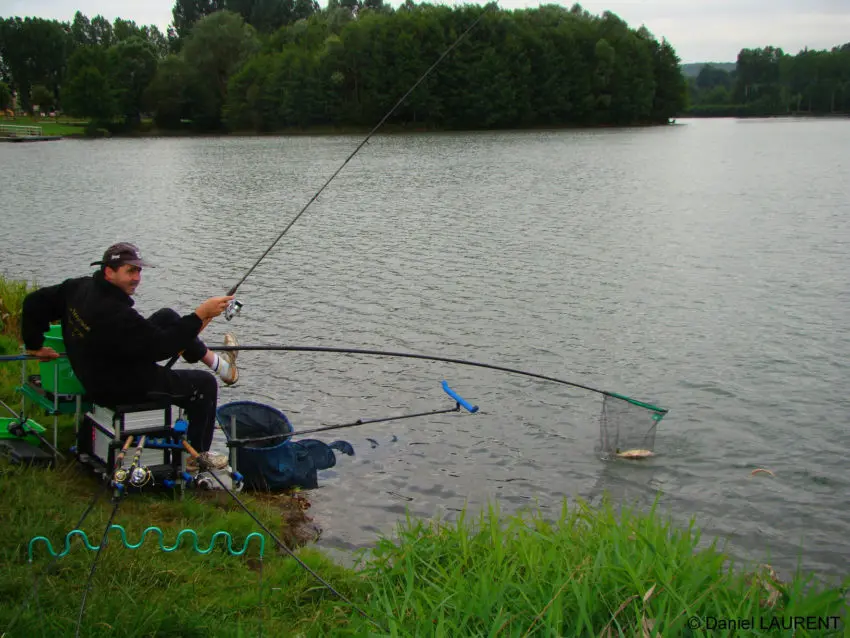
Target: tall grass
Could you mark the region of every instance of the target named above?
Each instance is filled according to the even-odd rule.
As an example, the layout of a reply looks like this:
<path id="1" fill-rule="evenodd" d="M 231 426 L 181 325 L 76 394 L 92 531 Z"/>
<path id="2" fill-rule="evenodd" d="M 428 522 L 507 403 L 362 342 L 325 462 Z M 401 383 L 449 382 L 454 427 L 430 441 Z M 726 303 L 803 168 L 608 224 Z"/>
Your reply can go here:
<path id="1" fill-rule="evenodd" d="M 87 636 L 326 636 L 630 636 L 789 635 L 808 636 L 840 635 L 847 612 L 846 585 L 822 585 L 802 573 L 782 583 L 767 565 L 750 571 L 737 567 L 716 541 L 705 548 L 694 520 L 684 529 L 675 527 L 654 508 L 645 513 L 625 507 L 618 511 L 607 501 L 597 508 L 580 501 L 564 506 L 557 520 L 547 520 L 535 511 L 503 518 L 495 505 L 471 519 L 464 512 L 454 524 L 407 519 L 394 538 L 380 538 L 354 570 L 338 566 L 316 551 L 302 547 L 299 556 L 380 625 L 380 629 L 343 603 L 267 540 L 262 562 L 256 544 L 249 544 L 244 556 L 227 555 L 222 540 L 210 554 L 195 554 L 190 545 L 164 553 L 152 534 L 138 550 L 126 549 L 115 532 L 103 550 L 88 596 L 81 634 Z M 57 552 L 102 483 L 72 460 L 53 469 L 23 468 L 0 461 L 0 515 L 4 532 L 0 548 L 0 636 L 73 636 L 93 556 L 75 536 L 69 554 L 48 570 L 51 554 L 42 542 L 34 546 L 33 563 L 28 562 L 29 541 L 37 536 L 47 537 Z M 237 551 L 257 526 L 225 493 L 188 492 L 182 501 L 156 492 L 125 497 L 113 522 L 127 529 L 129 543 L 137 543 L 148 526 L 160 528 L 169 547 L 183 528 L 196 530 L 201 548 L 207 548 L 214 533 L 227 530 Z M 251 509 L 292 548 L 296 543 L 292 523 L 305 502 L 290 495 L 241 495 Z M 104 496 L 81 526 L 94 546 L 99 544 L 113 506 Z M 18 317 L 25 286 L 0 280 L 0 297 L 10 317 Z M 59 446 L 67 448 L 74 439 L 69 417 L 63 417 Z M 13 339 L 17 324 L 10 320 L 1 333 Z M 0 392 L 12 391 L 0 378 Z"/>
<path id="2" fill-rule="evenodd" d="M 409 520 L 401 529 L 398 542 L 382 539 L 361 569 L 370 586 L 370 610 L 384 617 L 391 635 L 423 636 L 665 636 L 711 635 L 705 624 L 723 620 L 750 621 L 757 631 L 745 635 L 779 635 L 766 629 L 793 617 L 832 618 L 831 625 L 839 635 L 837 616 L 846 616 L 845 589 L 818 585 L 800 573 L 791 583 L 780 582 L 768 565 L 750 574 L 735 568 L 734 562 L 715 543 L 699 551 L 700 534 L 693 521 L 687 529 L 676 529 L 655 510 L 643 513 L 624 508 L 618 513 L 608 502 L 595 509 L 578 500 L 572 508 L 565 504 L 558 521 L 546 521 L 535 512 L 503 519 L 495 506 L 480 515 L 476 524 L 461 517 L 453 526 Z M 357 619 L 343 632 L 359 636 L 367 626 Z M 810 635 L 825 635 L 822 621 L 820 629 Z"/>
<path id="3" fill-rule="evenodd" d="M 9 339 L 17 339 L 20 334 L 20 318 L 24 297 L 30 292 L 35 289 L 35 285 L 30 285 L 25 282 L 10 280 L 0 276 L 0 334 Z"/>
<path id="4" fill-rule="evenodd" d="M 7 279 L 0 275 L 0 354 L 20 354 L 22 342 L 20 332 L 21 313 L 24 297 L 35 288 L 35 284 Z M 11 406 L 15 399 L 13 391 L 15 384 L 20 382 L 22 363 L 0 363 L 0 399 Z M 39 365 L 35 362 L 26 362 L 25 369 L 27 374 L 36 374 Z M 5 408 L 0 407 L 0 417 L 6 417 L 10 416 Z"/>

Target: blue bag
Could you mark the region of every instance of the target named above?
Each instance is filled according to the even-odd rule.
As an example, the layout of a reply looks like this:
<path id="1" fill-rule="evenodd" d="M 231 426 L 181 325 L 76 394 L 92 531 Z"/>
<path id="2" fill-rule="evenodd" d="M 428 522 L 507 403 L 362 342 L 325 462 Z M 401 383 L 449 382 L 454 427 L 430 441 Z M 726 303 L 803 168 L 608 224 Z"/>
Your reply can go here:
<path id="1" fill-rule="evenodd" d="M 331 445 L 315 439 L 291 440 L 284 435 L 294 432 L 291 424 L 283 412 L 266 405 L 249 401 L 238 401 L 219 406 L 216 412 L 216 419 L 229 442 L 232 438 L 230 418 L 235 417 L 235 439 L 252 439 L 264 437 L 274 437 L 268 440 L 245 444 L 235 448 L 237 469 L 244 476 L 244 484 L 247 489 L 267 491 L 276 491 L 294 487 L 313 489 L 318 487 L 318 471 L 336 466 L 336 458 L 333 449 L 349 455 L 355 454 L 352 447 L 347 441 L 334 441 Z"/>

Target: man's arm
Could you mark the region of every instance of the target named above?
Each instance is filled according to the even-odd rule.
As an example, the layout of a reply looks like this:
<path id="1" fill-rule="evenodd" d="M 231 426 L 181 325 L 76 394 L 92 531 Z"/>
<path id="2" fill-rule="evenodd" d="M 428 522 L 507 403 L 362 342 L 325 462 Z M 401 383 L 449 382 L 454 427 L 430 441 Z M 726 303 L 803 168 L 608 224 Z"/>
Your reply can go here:
<path id="1" fill-rule="evenodd" d="M 21 328 L 21 336 L 26 350 L 32 353 L 39 353 L 49 358 L 56 358 L 50 356 L 50 352 L 58 356 L 51 348 L 43 348 L 44 338 L 44 333 L 48 331 L 51 321 L 62 320 L 65 307 L 65 293 L 66 281 L 56 285 L 38 289 L 25 297 L 22 307 Z"/>
<path id="2" fill-rule="evenodd" d="M 110 317 L 109 321 L 98 326 L 90 336 L 97 340 L 98 349 L 118 357 L 141 361 L 158 361 L 170 357 L 186 348 L 199 333 L 203 323 L 197 315 L 191 314 L 182 317 L 172 325 L 161 327 L 150 322 L 133 309 L 128 309 Z"/>
<path id="3" fill-rule="evenodd" d="M 199 306 L 194 312 L 183 316 L 171 326 L 161 327 L 153 324 L 131 308 L 112 317 L 108 324 L 99 327 L 99 339 L 102 347 L 119 356 L 155 362 L 174 356 L 189 346 L 191 342 L 200 332 L 205 322 L 221 314 L 232 296 L 210 298 Z"/>

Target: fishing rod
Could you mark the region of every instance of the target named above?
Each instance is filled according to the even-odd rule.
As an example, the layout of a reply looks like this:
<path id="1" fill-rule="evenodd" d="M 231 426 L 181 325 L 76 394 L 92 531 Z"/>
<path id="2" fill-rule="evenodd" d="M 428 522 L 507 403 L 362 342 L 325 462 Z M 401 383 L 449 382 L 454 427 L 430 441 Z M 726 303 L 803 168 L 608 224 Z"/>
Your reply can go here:
<path id="1" fill-rule="evenodd" d="M 184 439 L 181 444 L 191 456 L 198 462 L 199 468 L 209 473 L 236 502 L 275 542 L 281 548 L 305 570 L 333 593 L 381 630 L 387 632 L 384 628 L 350 600 L 336 589 L 296 556 L 294 552 L 283 543 L 274 532 L 268 528 L 220 478 L 209 463 Z"/>
<path id="2" fill-rule="evenodd" d="M 291 438 L 292 437 L 339 429 L 412 418 L 458 412 L 464 407 L 468 412 L 473 413 L 478 411 L 479 407 L 469 403 L 448 386 L 447 381 L 442 381 L 442 387 L 456 402 L 455 407 L 440 410 L 390 417 L 371 419 L 359 419 L 354 422 L 321 427 L 317 428 L 253 438 L 238 438 L 230 439 L 227 443 L 228 447 L 242 447 L 246 444 Z"/>
<path id="3" fill-rule="evenodd" d="M 363 349 L 315 346 L 256 345 L 241 345 L 237 346 L 209 346 L 210 350 L 219 351 L 231 351 L 235 350 L 256 351 L 318 352 L 369 355 L 418 359 L 444 362 L 448 363 L 478 367 L 522 375 L 554 382 L 586 390 L 626 401 L 635 405 L 666 414 L 669 410 L 619 394 L 549 376 L 502 366 L 460 359 L 410 353 Z"/>
<path id="4" fill-rule="evenodd" d="M 461 359 L 420 354 L 377 350 L 318 346 L 253 345 L 240 345 L 236 346 L 207 346 L 211 351 L 277 351 L 300 352 L 319 352 L 394 357 L 436 361 L 489 369 L 521 375 L 553 382 L 574 387 L 629 402 L 635 405 L 666 414 L 669 410 L 617 393 L 549 376 L 507 367 Z M 14 357 L 27 357 L 33 359 L 38 358 L 31 355 L 14 355 Z M 0 361 L 6 360 L 1 355 Z"/>
<path id="5" fill-rule="evenodd" d="M 298 431 L 258 437 L 230 439 L 227 443 L 228 447 L 242 447 L 249 444 L 271 441 L 283 440 L 293 437 L 339 429 L 406 419 L 427 416 L 431 416 L 461 411 L 459 407 L 398 416 L 372 419 L 359 419 L 354 422 L 334 425 Z"/>
<path id="6" fill-rule="evenodd" d="M 33 360 L 40 360 L 40 358 L 34 355 L 24 354 L 19 355 L 0 355 L 0 362 L 22 361 Z M 64 353 L 60 353 L 60 357 L 65 357 L 68 356 Z"/>
<path id="7" fill-rule="evenodd" d="M 440 56 L 417 80 L 410 88 L 382 118 L 354 150 L 350 153 L 336 170 L 306 203 L 299 212 L 280 233 L 272 243 L 260 256 L 241 278 L 227 291 L 226 296 L 233 296 L 241 285 L 282 238 L 348 163 L 360 150 L 404 101 L 439 64 L 450 52 L 456 48 L 489 11 L 491 7 L 489 5 L 473 22 Z M 243 304 L 234 298 L 228 304 L 224 312 L 225 318 L 228 322 L 241 311 Z M 170 368 L 175 364 L 181 353 L 177 353 L 169 360 L 165 367 Z M 206 320 L 202 325 L 200 333 L 206 328 L 210 320 Z M 497 3 L 493 2 L 492 7 L 498 7 Z"/>

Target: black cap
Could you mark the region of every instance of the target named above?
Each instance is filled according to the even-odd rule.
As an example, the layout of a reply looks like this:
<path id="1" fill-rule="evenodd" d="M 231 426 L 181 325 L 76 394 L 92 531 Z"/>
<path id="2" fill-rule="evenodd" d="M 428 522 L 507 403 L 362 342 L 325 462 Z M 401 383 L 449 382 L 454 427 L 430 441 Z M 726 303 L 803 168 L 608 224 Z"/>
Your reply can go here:
<path id="1" fill-rule="evenodd" d="M 105 252 L 101 261 L 92 262 L 90 265 L 101 265 L 110 267 L 116 269 L 122 265 L 129 264 L 141 267 L 153 267 L 153 265 L 143 260 L 140 253 L 139 249 L 133 244 L 125 242 L 120 242 L 109 247 Z"/>

